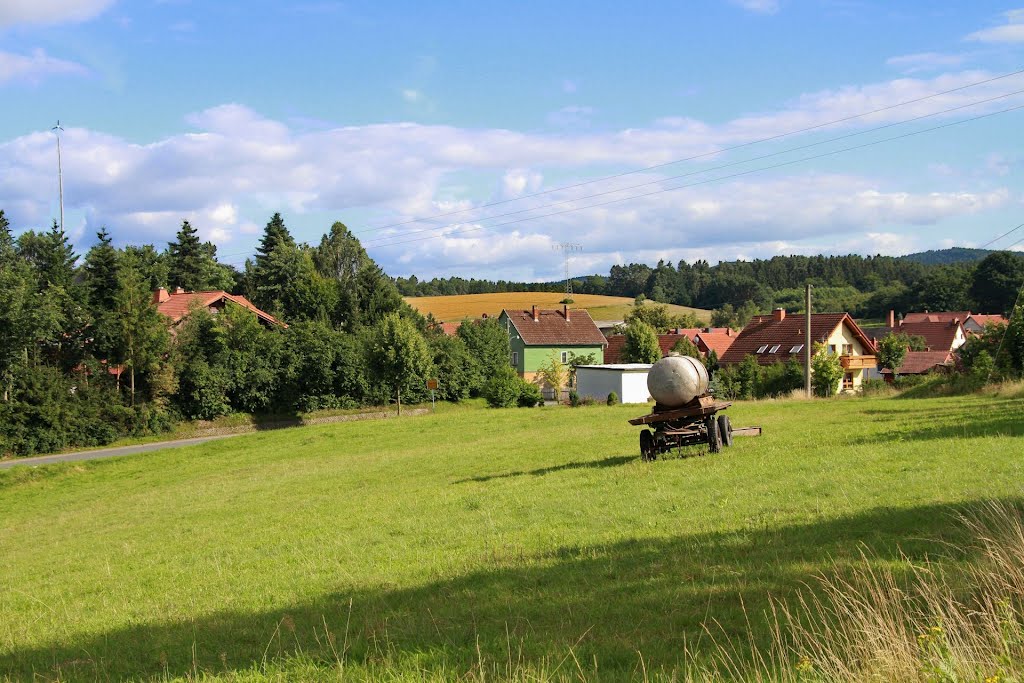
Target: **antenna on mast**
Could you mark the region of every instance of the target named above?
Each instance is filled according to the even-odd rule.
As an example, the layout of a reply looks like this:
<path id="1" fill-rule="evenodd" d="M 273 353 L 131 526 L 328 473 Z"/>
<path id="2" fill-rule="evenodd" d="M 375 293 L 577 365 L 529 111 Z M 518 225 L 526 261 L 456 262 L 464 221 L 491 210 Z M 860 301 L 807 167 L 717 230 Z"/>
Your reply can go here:
<path id="1" fill-rule="evenodd" d="M 63 200 L 62 177 L 61 149 L 60 144 L 60 134 L 64 131 L 58 119 L 57 124 L 50 129 L 55 132 L 57 141 L 58 170 L 59 192 L 60 220 L 60 228 L 63 233 L 64 226 L 64 215 Z"/>
<path id="2" fill-rule="evenodd" d="M 571 298 L 572 294 L 572 286 L 570 278 L 569 263 L 570 253 L 580 251 L 582 251 L 582 245 L 580 244 L 566 242 L 563 242 L 552 245 L 553 250 L 563 251 L 565 267 L 565 276 L 566 298 Z"/>

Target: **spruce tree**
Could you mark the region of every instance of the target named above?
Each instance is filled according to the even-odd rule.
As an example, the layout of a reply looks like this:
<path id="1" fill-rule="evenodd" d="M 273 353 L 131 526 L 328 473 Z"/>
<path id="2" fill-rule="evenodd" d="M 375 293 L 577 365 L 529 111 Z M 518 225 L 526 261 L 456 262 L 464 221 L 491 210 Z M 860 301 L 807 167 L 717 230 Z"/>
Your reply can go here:
<path id="1" fill-rule="evenodd" d="M 69 291 L 74 275 L 75 265 L 77 256 L 65 233 L 54 219 L 50 232 L 43 236 L 40 243 L 39 268 L 40 285 L 43 289 L 47 285 L 61 287 Z"/>
<path id="2" fill-rule="evenodd" d="M 204 275 L 208 268 L 205 262 L 209 257 L 198 235 L 197 230 L 190 225 L 189 221 L 184 220 L 181 228 L 176 235 L 176 241 L 169 243 L 168 248 L 168 283 L 171 288 L 180 287 L 188 291 L 198 291 L 204 288 Z"/>
<path id="3" fill-rule="evenodd" d="M 99 242 L 88 251 L 85 257 L 85 275 L 90 297 L 90 304 L 94 312 L 107 312 L 113 310 L 118 287 L 118 254 L 112 245 L 110 236 L 104 226 L 97 234 Z"/>
<path id="4" fill-rule="evenodd" d="M 11 229 L 3 210 L 0 210 L 0 267 L 3 267 L 11 261 L 15 255 L 14 241 Z"/>

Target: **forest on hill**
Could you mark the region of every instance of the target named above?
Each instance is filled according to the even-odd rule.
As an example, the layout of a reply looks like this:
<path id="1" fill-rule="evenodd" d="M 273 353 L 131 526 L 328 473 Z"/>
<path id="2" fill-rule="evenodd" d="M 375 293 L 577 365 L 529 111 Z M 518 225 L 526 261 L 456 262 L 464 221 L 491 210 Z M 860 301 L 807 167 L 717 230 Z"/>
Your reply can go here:
<path id="1" fill-rule="evenodd" d="M 607 276 L 593 275 L 573 279 L 573 292 L 632 297 L 640 295 L 656 301 L 704 309 L 766 311 L 779 307 L 798 312 L 803 306 L 805 283 L 811 283 L 815 290 L 815 311 L 846 311 L 859 318 L 882 318 L 890 310 L 901 312 L 928 310 L 969 310 L 995 313 L 1009 311 L 1024 275 L 1024 256 L 1014 252 L 989 252 L 959 249 L 917 254 L 904 257 L 847 255 L 843 256 L 777 256 L 770 259 L 721 262 L 712 266 L 707 261 L 647 264 L 613 265 Z M 455 278 L 420 281 L 414 276 L 394 280 L 404 296 L 420 296 L 518 291 L 558 291 L 565 283 L 522 283 Z"/>

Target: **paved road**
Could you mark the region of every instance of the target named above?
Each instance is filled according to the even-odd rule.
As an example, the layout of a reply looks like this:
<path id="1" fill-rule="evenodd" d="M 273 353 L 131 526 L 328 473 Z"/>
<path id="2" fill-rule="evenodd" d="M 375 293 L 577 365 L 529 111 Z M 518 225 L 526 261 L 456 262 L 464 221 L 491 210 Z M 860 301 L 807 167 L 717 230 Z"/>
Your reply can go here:
<path id="1" fill-rule="evenodd" d="M 82 461 L 121 456 L 192 445 L 240 435 L 239 434 L 221 435 L 200 437 L 138 445 L 93 450 L 71 453 L 50 455 L 28 458 L 20 458 L 12 460 L 0 461 L 0 470 L 18 466 L 52 464 L 50 463 Z"/>

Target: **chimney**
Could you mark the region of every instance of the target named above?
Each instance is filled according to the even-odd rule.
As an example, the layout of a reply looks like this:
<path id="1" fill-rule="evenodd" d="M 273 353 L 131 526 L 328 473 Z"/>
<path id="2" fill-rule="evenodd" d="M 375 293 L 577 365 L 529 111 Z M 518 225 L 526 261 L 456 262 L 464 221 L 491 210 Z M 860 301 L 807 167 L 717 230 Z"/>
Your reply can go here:
<path id="1" fill-rule="evenodd" d="M 781 321 L 785 319 L 786 315 L 786 311 L 782 308 L 776 308 L 773 313 L 773 320 L 777 321 Z"/>
<path id="2" fill-rule="evenodd" d="M 175 288 L 174 293 L 177 294 L 181 294 L 185 293 L 185 290 L 181 287 L 179 286 Z"/>
<path id="3" fill-rule="evenodd" d="M 566 304 L 567 305 L 563 305 L 563 312 L 566 322 L 570 322 L 570 309 L 568 309 L 568 305 Z"/>
<path id="4" fill-rule="evenodd" d="M 891 309 L 888 313 L 887 322 L 887 326 L 891 329 L 896 327 L 895 320 L 895 312 Z"/>
<path id="5" fill-rule="evenodd" d="M 532 317 L 534 322 L 539 322 L 539 314 L 536 305 L 534 305 L 533 304 L 531 314 L 532 312 Z"/>
<path id="6" fill-rule="evenodd" d="M 166 301 L 170 298 L 170 295 L 165 288 L 161 287 L 153 293 L 153 303 L 158 305 Z"/>

